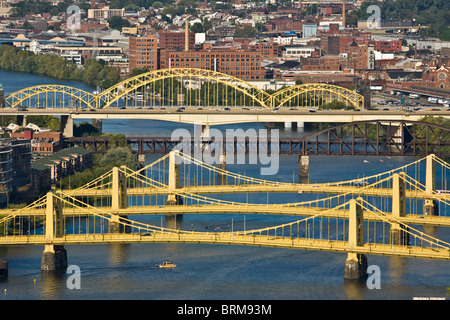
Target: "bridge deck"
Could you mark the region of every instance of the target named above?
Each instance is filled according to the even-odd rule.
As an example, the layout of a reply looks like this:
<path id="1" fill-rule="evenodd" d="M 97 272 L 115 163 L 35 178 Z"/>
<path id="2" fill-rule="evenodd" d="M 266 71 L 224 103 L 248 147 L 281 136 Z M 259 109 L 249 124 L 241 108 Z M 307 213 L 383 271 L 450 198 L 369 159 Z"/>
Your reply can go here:
<path id="1" fill-rule="evenodd" d="M 254 214 L 283 215 L 297 217 L 306 217 L 319 215 L 324 218 L 339 219 L 349 219 L 349 211 L 345 209 L 335 209 L 331 210 L 327 208 L 299 206 L 297 207 L 289 207 L 278 205 L 249 205 L 235 205 L 231 206 L 223 205 L 181 205 L 139 206 L 132 206 L 124 209 L 114 210 L 110 207 L 104 207 L 97 212 L 101 215 L 114 215 L 127 216 L 150 215 L 172 215 L 195 214 Z M 407 224 L 417 225 L 438 226 L 450 227 L 450 217 L 442 216 L 411 214 L 407 214 L 403 217 L 395 218 L 400 222 Z M 95 213 L 89 208 L 63 208 L 63 214 L 68 217 L 77 216 L 85 216 Z M 383 221 L 382 217 L 367 210 L 364 214 L 364 220 L 373 221 Z M 23 217 L 45 216 L 45 209 L 34 209 L 26 213 Z M 13 214 L 15 210 L 10 209 L 8 214 Z M 388 220 L 391 214 L 386 214 Z"/>
<path id="2" fill-rule="evenodd" d="M 178 233 L 170 232 L 154 232 L 150 233 L 128 234 L 96 234 L 74 235 L 66 235 L 60 238 L 55 238 L 51 243 L 43 236 L 16 236 L 0 237 L 0 244 L 17 245 L 44 245 L 48 244 L 59 245 L 106 244 L 117 243 L 185 243 L 208 244 L 257 246 L 292 249 L 326 251 L 365 254 L 384 255 L 439 260 L 450 260 L 450 250 L 448 249 L 414 246 L 387 245 L 385 244 L 366 244 L 363 246 L 349 248 L 347 241 L 336 241 L 301 238 L 280 237 L 252 234 L 248 235 L 226 232 L 222 233 L 194 232 L 190 233 L 182 232 Z"/>
<path id="3" fill-rule="evenodd" d="M 294 184 L 262 185 L 223 185 L 201 186 L 195 186 L 183 187 L 176 190 L 176 194 L 222 194 L 245 193 L 303 193 L 326 194 L 356 194 L 364 196 L 379 196 L 387 197 L 392 196 L 392 189 L 386 188 L 365 188 L 350 186 L 332 186 L 324 184 Z M 166 195 L 173 194 L 168 189 L 160 188 L 127 188 L 127 196 L 139 196 Z M 64 193 L 71 196 L 91 196 L 106 197 L 111 196 L 111 189 L 86 189 L 76 190 L 63 190 Z M 443 193 L 430 195 L 421 190 L 406 190 L 406 197 L 413 199 L 421 199 L 428 198 L 436 200 L 447 200 L 450 198 L 448 194 Z"/>

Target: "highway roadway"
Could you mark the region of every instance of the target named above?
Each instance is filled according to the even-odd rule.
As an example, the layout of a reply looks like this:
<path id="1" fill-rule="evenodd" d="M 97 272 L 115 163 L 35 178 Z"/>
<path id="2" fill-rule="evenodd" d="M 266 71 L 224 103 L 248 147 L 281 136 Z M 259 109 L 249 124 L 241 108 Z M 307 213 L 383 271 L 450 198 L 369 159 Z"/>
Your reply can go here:
<path id="1" fill-rule="evenodd" d="M 305 108 L 282 108 L 277 110 L 257 108 L 198 108 L 192 107 L 180 108 L 176 107 L 164 108 L 147 108 L 116 108 L 92 109 L 70 109 L 66 108 L 52 109 L 14 109 L 8 108 L 0 109 L 0 115 L 44 115 L 69 116 L 73 119 L 148 119 L 187 123 L 199 123 L 213 125 L 252 122 L 334 122 L 373 121 L 378 120 L 387 121 L 406 120 L 417 121 L 426 116 L 441 116 L 450 119 L 450 110 L 435 110 L 428 109 L 417 111 L 385 110 L 313 110 Z"/>

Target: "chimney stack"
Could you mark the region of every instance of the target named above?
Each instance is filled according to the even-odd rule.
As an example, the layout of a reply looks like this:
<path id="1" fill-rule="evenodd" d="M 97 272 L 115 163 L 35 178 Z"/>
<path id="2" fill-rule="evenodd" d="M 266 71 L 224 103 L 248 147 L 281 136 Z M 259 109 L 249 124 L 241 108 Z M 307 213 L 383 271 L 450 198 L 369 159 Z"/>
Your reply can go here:
<path id="1" fill-rule="evenodd" d="M 189 49 L 189 23 L 187 19 L 186 18 L 185 25 L 185 51 L 188 51 Z"/>
<path id="2" fill-rule="evenodd" d="M 346 27 L 345 14 L 346 9 L 345 8 L 345 0 L 343 0 L 342 13 L 342 23 L 344 28 Z"/>

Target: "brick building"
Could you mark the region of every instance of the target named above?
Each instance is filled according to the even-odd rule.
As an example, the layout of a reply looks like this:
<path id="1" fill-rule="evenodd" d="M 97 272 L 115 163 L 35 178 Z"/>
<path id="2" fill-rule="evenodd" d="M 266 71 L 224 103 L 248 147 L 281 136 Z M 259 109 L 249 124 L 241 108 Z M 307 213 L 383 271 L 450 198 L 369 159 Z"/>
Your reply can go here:
<path id="1" fill-rule="evenodd" d="M 450 89 L 450 58 L 439 59 L 439 60 L 435 59 L 430 61 L 428 65 L 422 74 L 422 79 L 425 83 L 426 86 L 432 87 L 436 87 L 442 89 Z"/>
<path id="2" fill-rule="evenodd" d="M 158 69 L 158 45 L 156 36 L 152 35 L 147 35 L 145 36 L 133 36 L 129 38 L 129 72 L 136 68 L 148 68 L 150 71 Z"/>
<path id="3" fill-rule="evenodd" d="M 355 71 L 366 70 L 371 70 L 375 68 L 375 59 L 374 50 L 373 46 L 362 45 L 358 45 L 356 41 L 354 41 L 347 46 L 345 52 L 347 55 L 347 69 L 355 69 Z"/>
<path id="4" fill-rule="evenodd" d="M 74 147 L 60 150 L 54 154 L 40 159 L 31 164 L 31 184 L 34 192 L 38 193 L 42 191 L 50 188 L 50 186 L 58 181 L 62 178 L 75 172 L 79 172 L 92 166 L 92 152 L 89 151 L 82 148 Z"/>
<path id="5" fill-rule="evenodd" d="M 350 43 L 355 42 L 360 46 L 364 45 L 368 45 L 371 40 L 372 35 L 368 32 L 361 32 L 357 30 L 339 30 L 339 24 L 335 24 L 331 23 L 328 30 L 321 31 L 317 34 L 320 39 L 320 48 L 326 52 L 331 55 L 337 55 L 346 52 L 346 48 Z"/>
<path id="6" fill-rule="evenodd" d="M 241 46 L 242 49 L 254 51 L 260 51 L 262 55 L 262 59 L 272 59 L 281 55 L 281 49 L 277 42 L 269 42 L 265 41 L 263 42 L 258 42 L 250 44 L 245 44 Z"/>
<path id="7" fill-rule="evenodd" d="M 323 56 L 325 57 L 320 57 L 312 58 L 314 57 L 304 58 L 300 58 L 301 66 L 302 71 L 343 71 L 346 65 L 346 58 L 341 56 Z"/>
<path id="8" fill-rule="evenodd" d="M 266 25 L 270 25 L 269 31 L 296 31 L 294 30 L 301 31 L 303 28 L 303 24 L 307 23 L 301 20 L 296 20 L 291 18 L 285 17 L 279 17 L 281 18 L 277 18 L 271 19 L 265 24 L 267 28 L 268 26 Z"/>
<path id="9" fill-rule="evenodd" d="M 186 32 L 159 31 L 159 48 L 162 49 L 181 49 L 179 50 L 185 49 Z M 189 32 L 188 35 L 189 38 L 188 43 L 189 49 L 193 49 L 195 42 L 195 32 Z"/>
<path id="10" fill-rule="evenodd" d="M 262 53 L 258 51 L 245 50 L 234 47 L 214 47 L 209 44 L 205 44 L 200 48 L 196 48 L 192 50 L 185 51 L 169 50 L 160 50 L 160 69 L 181 67 L 182 68 L 200 68 L 224 73 L 245 80 L 260 79 L 264 78 L 265 72 L 261 67 Z"/>
<path id="11" fill-rule="evenodd" d="M 382 41 L 376 40 L 378 41 L 372 41 L 370 42 L 374 47 L 375 50 L 380 52 L 387 53 L 395 53 L 402 52 L 402 40 L 398 40 Z"/>
<path id="12" fill-rule="evenodd" d="M 44 155 L 52 154 L 62 149 L 63 143 L 63 139 L 62 132 L 34 132 L 30 130 L 26 130 L 19 133 L 15 132 L 11 133 L 11 138 L 21 140 L 31 140 L 31 152 L 38 153 Z"/>

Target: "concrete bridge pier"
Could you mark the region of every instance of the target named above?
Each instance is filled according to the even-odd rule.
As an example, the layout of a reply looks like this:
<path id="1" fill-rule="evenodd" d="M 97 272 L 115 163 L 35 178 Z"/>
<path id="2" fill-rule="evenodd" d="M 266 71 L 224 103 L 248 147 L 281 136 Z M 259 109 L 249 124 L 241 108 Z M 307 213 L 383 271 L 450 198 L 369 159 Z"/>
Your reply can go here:
<path id="1" fill-rule="evenodd" d="M 305 184 L 309 183 L 309 156 L 299 156 L 299 169 L 298 173 L 299 177 L 299 183 L 305 183 Z"/>
<path id="2" fill-rule="evenodd" d="M 226 170 L 226 154 L 223 153 L 219 155 L 219 158 L 218 169 L 225 170 Z M 223 185 L 227 183 L 227 178 L 226 174 L 219 172 L 218 173 L 218 183 L 219 185 Z"/>
<path id="3" fill-rule="evenodd" d="M 59 238 L 63 237 L 64 232 L 63 227 L 63 222 L 64 220 L 61 200 L 51 191 L 47 193 L 47 201 L 45 225 L 45 236 L 47 243 L 41 258 L 41 271 L 53 271 L 62 270 L 67 268 L 67 253 L 63 245 L 54 245 L 53 242 Z"/>
<path id="4" fill-rule="evenodd" d="M 119 209 L 123 209 L 127 208 L 127 183 L 124 171 L 126 167 L 122 166 L 119 170 L 118 166 L 113 168 L 112 177 L 112 188 L 111 207 L 112 211 L 118 213 Z M 123 224 L 123 219 L 127 219 L 127 216 L 121 216 L 117 214 L 111 216 L 112 221 L 109 222 L 108 227 L 108 233 L 130 233 L 131 227 Z"/>
<path id="5" fill-rule="evenodd" d="M 61 115 L 61 131 L 62 131 L 64 136 L 67 138 L 73 137 L 74 131 L 73 132 L 73 127 L 74 123 L 73 122 L 73 118 L 69 115 Z"/>
<path id="6" fill-rule="evenodd" d="M 350 200 L 349 226 L 348 233 L 349 233 L 348 240 L 349 247 L 351 248 L 364 246 L 364 222 L 363 215 L 362 198 L 358 198 Z M 368 265 L 366 255 L 349 252 L 345 264 L 344 279 L 354 280 L 363 278 L 367 276 L 367 267 Z"/>
<path id="7" fill-rule="evenodd" d="M 284 122 L 284 128 L 287 129 L 292 129 L 292 122 Z"/>
<path id="8" fill-rule="evenodd" d="M 165 215 L 165 223 L 167 228 L 174 229 L 180 229 L 181 222 L 183 218 L 183 215 L 179 214 L 167 214 L 169 215 Z"/>
<path id="9" fill-rule="evenodd" d="M 17 115 L 17 125 L 18 125 L 22 127 L 26 127 L 27 123 L 27 116 L 25 115 Z"/>
<path id="10" fill-rule="evenodd" d="M 109 222 L 108 227 L 108 232 L 111 233 L 130 233 L 131 231 L 131 226 L 125 225 L 122 223 L 129 217 L 127 216 L 118 216 L 116 215 L 111 217 L 112 221 Z"/>
<path id="11" fill-rule="evenodd" d="M 0 109 L 6 108 L 5 107 L 5 100 L 4 95 L 3 86 L 4 85 L 0 84 Z"/>
<path id="12" fill-rule="evenodd" d="M 393 141 L 395 142 L 398 149 L 398 151 L 402 152 L 404 149 L 405 135 L 404 128 L 401 126 L 396 126 L 398 127 L 394 127 L 393 129 L 395 133 L 394 134 Z"/>
<path id="13" fill-rule="evenodd" d="M 435 182 L 435 163 L 434 159 L 435 155 L 431 154 L 426 157 L 426 179 L 425 186 L 426 188 L 425 193 L 431 196 L 436 189 Z M 426 215 L 439 215 L 439 208 L 437 202 L 431 199 L 424 199 L 423 212 Z"/>
<path id="14" fill-rule="evenodd" d="M 65 248 L 61 245 L 45 245 L 44 251 L 41 257 L 41 271 L 54 271 L 63 270 L 67 269 L 67 253 Z"/>
<path id="15" fill-rule="evenodd" d="M 178 155 L 179 151 L 175 150 L 170 152 L 169 159 L 169 179 L 168 183 L 169 189 L 175 192 L 179 188 L 180 184 L 179 165 L 176 158 Z M 166 205 L 183 205 L 183 200 L 180 195 L 170 194 L 166 202 Z M 182 215 L 173 214 L 165 215 L 166 223 L 169 225 L 171 225 L 178 220 L 182 219 Z"/>
<path id="16" fill-rule="evenodd" d="M 102 131 L 102 119 L 92 119 L 92 126 L 97 129 L 101 134 Z"/>
<path id="17" fill-rule="evenodd" d="M 406 192 L 405 173 L 403 172 L 393 174 L 392 189 L 393 189 L 392 202 L 392 216 L 395 220 L 395 218 L 400 218 L 406 216 Z M 402 225 L 398 223 L 392 222 L 389 234 L 389 243 L 393 245 L 409 245 L 409 235 L 406 228 Z"/>
<path id="18" fill-rule="evenodd" d="M 145 161 L 146 157 L 145 154 L 138 154 L 138 162 L 139 162 L 141 166 L 145 166 Z"/>
<path id="19" fill-rule="evenodd" d="M 365 278 L 367 275 L 367 270 L 368 264 L 366 255 L 360 254 L 349 253 L 347 258 L 345 262 L 344 279 L 351 280 L 355 280 Z"/>
<path id="20" fill-rule="evenodd" d="M 0 259 L 0 279 L 8 277 L 8 260 L 4 259 Z"/>

